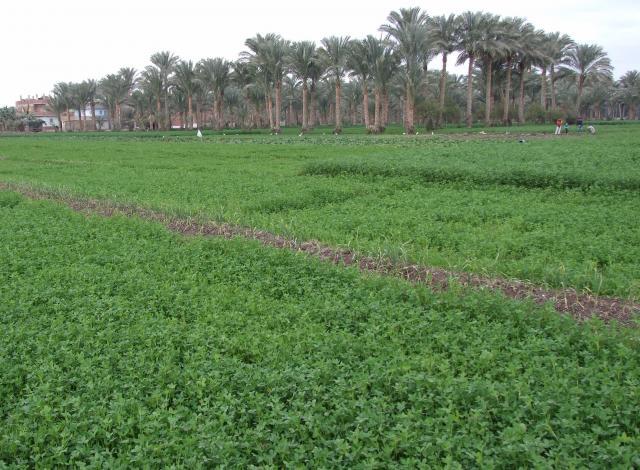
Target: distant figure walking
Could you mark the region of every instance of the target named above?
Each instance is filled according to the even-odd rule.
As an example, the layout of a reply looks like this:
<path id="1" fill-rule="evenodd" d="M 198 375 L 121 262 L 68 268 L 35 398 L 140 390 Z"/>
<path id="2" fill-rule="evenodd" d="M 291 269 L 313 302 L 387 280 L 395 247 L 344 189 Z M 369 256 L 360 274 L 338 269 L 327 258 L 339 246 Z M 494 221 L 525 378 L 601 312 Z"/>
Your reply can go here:
<path id="1" fill-rule="evenodd" d="M 562 123 L 563 123 L 562 119 L 558 118 L 556 121 L 556 124 L 555 135 L 560 135 L 561 133 L 562 127 Z"/>
<path id="2" fill-rule="evenodd" d="M 583 131 L 584 121 L 583 117 L 579 116 L 581 117 L 578 117 L 576 122 L 579 133 Z"/>

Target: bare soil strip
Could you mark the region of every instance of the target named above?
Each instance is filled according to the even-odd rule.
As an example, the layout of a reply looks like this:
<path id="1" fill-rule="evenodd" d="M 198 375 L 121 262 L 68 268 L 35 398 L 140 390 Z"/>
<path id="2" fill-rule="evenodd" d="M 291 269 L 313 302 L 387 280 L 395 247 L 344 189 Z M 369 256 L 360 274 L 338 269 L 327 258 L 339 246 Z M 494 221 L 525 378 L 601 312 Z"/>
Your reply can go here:
<path id="1" fill-rule="evenodd" d="M 161 223 L 171 231 L 188 236 L 211 236 L 229 239 L 236 237 L 257 240 L 267 246 L 305 253 L 336 265 L 357 266 L 361 271 L 399 277 L 414 283 L 425 284 L 435 291 L 444 291 L 455 285 L 477 289 L 488 289 L 501 292 L 511 299 L 530 299 L 541 305 L 551 301 L 558 312 L 570 315 L 580 321 L 596 316 L 607 322 L 614 320 L 625 326 L 636 326 L 633 317 L 640 314 L 640 304 L 626 299 L 599 296 L 579 292 L 573 289 L 549 289 L 521 281 L 446 270 L 441 268 L 395 262 L 390 259 L 363 256 L 351 250 L 331 247 L 316 241 L 298 241 L 261 230 L 215 222 L 203 222 L 171 216 L 164 213 L 132 205 L 120 204 L 92 199 L 71 198 L 57 193 L 0 182 L 0 190 L 17 192 L 31 199 L 57 201 L 79 212 L 110 217 L 115 215 L 134 216 Z"/>

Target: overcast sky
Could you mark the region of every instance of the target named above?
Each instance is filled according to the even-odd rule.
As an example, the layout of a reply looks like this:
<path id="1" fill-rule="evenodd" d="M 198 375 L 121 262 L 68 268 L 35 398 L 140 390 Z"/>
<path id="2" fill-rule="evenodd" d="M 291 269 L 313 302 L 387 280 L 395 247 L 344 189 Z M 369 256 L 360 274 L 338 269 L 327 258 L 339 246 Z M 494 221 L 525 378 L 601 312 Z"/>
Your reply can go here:
<path id="1" fill-rule="evenodd" d="M 116 0 L 93 1 L 81 0 L 31 0 L 26 2 L 4 1 L 0 7 L 0 29 L 3 41 L 0 51 L 0 106 L 11 105 L 21 96 L 49 93 L 56 81 L 81 81 L 88 78 L 99 78 L 126 65 L 140 69 L 148 64 L 150 55 L 156 51 L 169 50 L 186 59 L 198 60 L 205 57 L 224 57 L 232 61 L 243 48 L 244 40 L 258 33 L 275 32 L 290 40 L 309 39 L 319 41 L 325 36 L 344 35 L 363 37 L 367 34 L 375 34 L 391 10 L 418 5 L 433 16 L 479 9 L 480 2 L 469 0 L 423 3 L 383 0 L 353 1 L 344 0 L 296 1 L 289 0 L 263 1 L 246 0 L 217 2 L 213 0 L 170 1 L 158 0 L 151 2 Z M 631 69 L 640 69 L 640 0 L 535 0 L 530 2 L 485 0 L 481 4 L 481 10 L 505 16 L 524 16 L 541 30 L 568 33 L 575 41 L 601 44 L 612 58 L 616 78 Z"/>

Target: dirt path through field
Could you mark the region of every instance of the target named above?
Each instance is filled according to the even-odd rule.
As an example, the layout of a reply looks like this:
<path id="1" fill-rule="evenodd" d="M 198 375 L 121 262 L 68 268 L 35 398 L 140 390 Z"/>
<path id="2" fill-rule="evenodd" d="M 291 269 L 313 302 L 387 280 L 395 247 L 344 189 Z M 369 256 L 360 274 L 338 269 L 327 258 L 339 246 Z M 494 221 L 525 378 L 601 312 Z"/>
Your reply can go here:
<path id="1" fill-rule="evenodd" d="M 0 182 L 0 190 L 17 192 L 31 199 L 50 200 L 64 204 L 76 211 L 88 214 L 96 214 L 106 217 L 117 215 L 134 216 L 161 223 L 174 232 L 189 236 L 213 236 L 226 238 L 241 237 L 260 241 L 267 246 L 301 252 L 338 265 L 357 266 L 361 271 L 399 277 L 411 282 L 425 284 L 436 291 L 445 291 L 453 284 L 476 289 L 488 289 L 502 292 L 505 296 L 515 299 L 531 299 L 539 305 L 551 301 L 558 312 L 572 315 L 575 319 L 582 320 L 596 316 L 607 322 L 615 319 L 625 326 L 634 326 L 633 317 L 640 314 L 640 303 L 618 298 L 596 296 L 569 289 L 549 289 L 521 281 L 446 270 L 441 268 L 393 262 L 389 259 L 378 259 L 361 255 L 351 250 L 331 247 L 316 241 L 300 241 L 284 237 L 265 231 L 244 227 L 212 222 L 203 222 L 171 216 L 164 213 L 132 205 L 125 205 L 92 199 L 72 198 L 59 194 L 13 184 Z"/>

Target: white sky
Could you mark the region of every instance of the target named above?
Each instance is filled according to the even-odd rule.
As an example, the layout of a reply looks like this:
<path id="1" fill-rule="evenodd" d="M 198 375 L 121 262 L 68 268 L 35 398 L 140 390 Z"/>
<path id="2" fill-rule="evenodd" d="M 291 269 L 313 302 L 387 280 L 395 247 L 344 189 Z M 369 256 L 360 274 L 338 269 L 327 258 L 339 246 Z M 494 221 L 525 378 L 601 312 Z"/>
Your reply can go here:
<path id="1" fill-rule="evenodd" d="M 34 0 L 18 2 L 2 0 L 0 7 L 0 31 L 3 41 L 0 51 L 0 106 L 11 105 L 21 96 L 49 93 L 56 81 L 81 81 L 88 78 L 99 78 L 124 66 L 132 66 L 139 70 L 148 64 L 150 55 L 161 50 L 169 50 L 186 59 L 198 60 L 205 57 L 237 58 L 245 39 L 259 33 L 275 32 L 290 40 L 312 39 L 318 42 L 328 35 L 348 35 L 355 37 L 375 34 L 391 10 L 418 5 L 433 16 L 479 9 L 504 16 L 524 16 L 541 30 L 566 32 L 578 42 L 596 43 L 603 46 L 613 61 L 616 78 L 631 69 L 640 69 L 640 0 L 533 0 L 529 1 L 457 0 L 421 3 L 397 0 L 323 0 L 312 2 L 285 0 L 226 0 L 222 2 L 201 0 L 179 1 L 158 0 L 147 2 L 131 0 Z"/>

